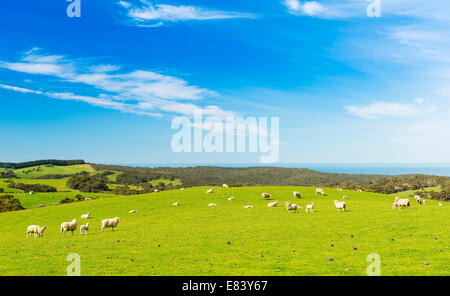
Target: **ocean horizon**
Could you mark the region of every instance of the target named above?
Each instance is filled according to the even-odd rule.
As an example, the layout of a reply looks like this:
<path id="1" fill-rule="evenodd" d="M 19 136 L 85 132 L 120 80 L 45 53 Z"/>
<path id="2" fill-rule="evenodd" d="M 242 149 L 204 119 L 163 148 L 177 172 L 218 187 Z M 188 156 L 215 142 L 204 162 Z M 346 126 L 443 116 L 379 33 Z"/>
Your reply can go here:
<path id="1" fill-rule="evenodd" d="M 168 163 L 135 164 L 127 163 L 122 163 L 114 165 L 120 165 L 138 167 L 147 167 L 151 168 L 162 167 L 184 167 L 207 166 L 232 167 L 242 168 L 249 167 L 268 167 L 302 168 L 314 170 L 322 172 L 331 173 L 356 174 L 366 174 L 393 175 L 418 174 L 444 176 L 450 177 L 450 164 L 332 164 L 296 163 L 292 164 L 286 163 L 267 164 L 251 163 L 238 163 L 234 164 L 212 163 L 196 163 L 190 164 Z"/>

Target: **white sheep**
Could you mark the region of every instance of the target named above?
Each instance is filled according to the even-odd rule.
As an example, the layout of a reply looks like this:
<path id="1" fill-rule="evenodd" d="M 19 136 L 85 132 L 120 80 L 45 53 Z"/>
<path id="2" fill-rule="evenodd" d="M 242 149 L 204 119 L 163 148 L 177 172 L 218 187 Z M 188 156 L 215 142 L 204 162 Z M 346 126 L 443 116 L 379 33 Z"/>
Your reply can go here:
<path id="1" fill-rule="evenodd" d="M 91 200 L 93 199 L 88 197 L 83 200 L 87 201 Z"/>
<path id="2" fill-rule="evenodd" d="M 443 205 L 440 201 L 438 205 L 441 206 Z"/>
<path id="3" fill-rule="evenodd" d="M 358 189 L 357 192 L 361 193 L 364 192 L 360 189 Z"/>
<path id="4" fill-rule="evenodd" d="M 268 198 L 273 196 L 269 193 L 263 193 L 261 194 L 262 198 Z"/>
<path id="5" fill-rule="evenodd" d="M 255 206 L 247 205 L 245 206 L 243 207 L 245 208 L 253 208 Z"/>
<path id="6" fill-rule="evenodd" d="M 342 188 L 338 187 L 337 186 L 337 191 L 342 191 Z"/>
<path id="7" fill-rule="evenodd" d="M 182 191 L 185 189 L 183 188 L 179 189 Z"/>
<path id="8" fill-rule="evenodd" d="M 344 195 L 342 198 L 344 199 L 348 199 L 348 197 Z"/>
<path id="9" fill-rule="evenodd" d="M 173 206 L 179 206 L 179 202 L 178 201 L 174 203 L 173 202 Z"/>
<path id="10" fill-rule="evenodd" d="M 207 205 L 210 207 L 215 206 L 217 206 L 217 204 L 213 203 L 211 203 Z"/>
<path id="11" fill-rule="evenodd" d="M 81 225 L 80 228 L 80 234 L 87 234 L 87 232 L 89 228 L 89 223 L 86 223 L 86 225 Z"/>
<path id="12" fill-rule="evenodd" d="M 312 202 L 311 204 L 307 205 L 306 206 L 305 212 L 314 212 L 314 203 Z"/>
<path id="13" fill-rule="evenodd" d="M 207 190 L 206 193 L 208 194 L 213 193 L 213 188 L 211 188 Z"/>
<path id="14" fill-rule="evenodd" d="M 129 213 L 137 213 L 139 211 L 137 210 L 130 210 Z"/>
<path id="15" fill-rule="evenodd" d="M 301 207 L 296 204 L 292 204 L 288 202 L 285 203 L 286 207 L 286 208 L 289 212 L 290 213 L 292 212 L 290 211 L 297 212 L 298 212 L 298 209 L 301 208 Z"/>
<path id="16" fill-rule="evenodd" d="M 301 198 L 301 196 L 300 192 L 296 191 L 293 192 L 293 197 L 295 198 L 296 197 Z"/>
<path id="17" fill-rule="evenodd" d="M 420 204 L 424 205 L 426 203 L 425 200 L 426 199 L 424 199 L 419 196 L 415 196 L 417 202 Z"/>
<path id="18" fill-rule="evenodd" d="M 276 201 L 272 202 L 268 204 L 268 207 L 277 207 L 278 203 L 277 199 Z"/>
<path id="19" fill-rule="evenodd" d="M 422 204 L 425 205 L 426 203 L 426 199 L 423 199 Z"/>
<path id="20" fill-rule="evenodd" d="M 320 188 L 316 188 L 316 194 L 321 194 L 323 197 L 325 194 L 325 192 Z"/>
<path id="21" fill-rule="evenodd" d="M 34 235 L 35 238 L 37 234 L 38 238 L 39 237 L 43 236 L 44 230 L 48 228 L 45 226 L 41 227 L 38 225 L 31 225 L 27 227 L 27 238 L 28 238 L 30 233 L 33 233 Z"/>
<path id="22" fill-rule="evenodd" d="M 406 209 L 410 207 L 410 203 L 409 199 L 401 199 L 397 196 L 395 199 L 394 203 L 396 208 L 401 208 L 405 207 Z"/>
<path id="23" fill-rule="evenodd" d="M 90 217 L 90 212 L 89 212 L 86 214 L 81 215 L 81 219 L 89 219 Z"/>
<path id="24" fill-rule="evenodd" d="M 222 187 L 225 188 L 229 188 L 229 185 L 227 184 L 223 184 Z"/>
<path id="25" fill-rule="evenodd" d="M 346 207 L 346 202 L 340 202 L 336 200 L 334 200 L 335 207 L 338 209 L 339 212 L 340 210 L 345 211 Z"/>
<path id="26" fill-rule="evenodd" d="M 154 192 L 157 193 L 159 192 L 159 189 L 154 189 Z"/>
<path id="27" fill-rule="evenodd" d="M 232 197 L 228 198 L 229 201 L 234 200 L 234 199 L 233 195 Z"/>
<path id="28" fill-rule="evenodd" d="M 63 222 L 61 225 L 60 230 L 61 228 L 60 236 L 61 236 L 63 232 L 65 236 L 66 235 L 66 231 L 72 231 L 72 237 L 74 232 L 77 228 L 77 220 L 75 219 L 73 219 L 72 222 Z"/>
<path id="29" fill-rule="evenodd" d="M 117 227 L 118 223 L 120 222 L 120 218 L 118 217 L 116 217 L 112 219 L 106 219 L 102 220 L 101 225 L 102 225 L 101 230 L 102 233 L 104 229 L 105 228 L 112 228 L 112 231 L 114 231 L 114 228 Z"/>

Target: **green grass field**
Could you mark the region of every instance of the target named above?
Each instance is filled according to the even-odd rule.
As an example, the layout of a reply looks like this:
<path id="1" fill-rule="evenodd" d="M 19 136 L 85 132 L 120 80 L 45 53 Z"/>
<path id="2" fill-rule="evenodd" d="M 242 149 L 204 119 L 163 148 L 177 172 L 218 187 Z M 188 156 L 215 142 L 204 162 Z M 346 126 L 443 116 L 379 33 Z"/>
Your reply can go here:
<path id="1" fill-rule="evenodd" d="M 44 165 L 20 169 L 13 170 L 16 175 L 21 179 L 31 179 L 46 175 L 55 174 L 75 174 L 81 172 L 81 171 L 94 172 L 93 168 L 88 164 L 80 164 L 82 165 L 60 166 L 51 166 L 49 167 Z M 0 171 L 4 171 L 6 170 L 0 167 Z M 27 171 L 32 171 L 27 174 L 25 172 Z M 41 168 L 38 172 L 37 168 Z"/>
<path id="2" fill-rule="evenodd" d="M 439 206 L 437 201 L 430 201 L 424 206 L 413 203 L 411 209 L 405 210 L 392 209 L 393 196 L 347 191 L 339 192 L 334 189 L 325 189 L 327 196 L 316 196 L 313 188 L 287 187 L 272 187 L 214 188 L 214 193 L 206 194 L 206 186 L 134 196 L 109 198 L 0 214 L 0 275 L 65 275 L 68 264 L 66 257 L 71 253 L 78 253 L 81 257 L 81 275 L 365 275 L 368 264 L 366 258 L 369 253 L 378 253 L 381 258 L 381 275 L 450 275 L 449 232 L 449 203 Z M 93 217 L 89 221 L 91 228 L 88 235 L 82 237 L 77 230 L 75 236 L 59 237 L 59 227 L 62 222 L 77 218 L 81 225 L 80 215 L 89 211 Z M 313 201 L 317 207 L 315 213 L 304 213 L 288 214 L 283 205 L 276 208 L 268 208 L 267 203 L 276 199 L 282 204 L 287 200 L 294 201 L 291 193 L 295 190 L 302 192 L 302 198 L 294 200 L 303 207 Z M 38 224 L 48 226 L 43 238 L 25 238 L 27 225 Z M 100 220 L 117 216 L 121 218 L 117 231 L 100 232 Z M 332 202 L 335 198 L 341 200 L 343 194 L 347 195 L 348 212 L 337 212 Z M 269 201 L 261 199 L 261 192 L 270 192 L 274 197 Z M 210 202 L 217 203 L 218 207 L 207 207 Z M 181 204 L 178 208 L 171 205 L 177 200 Z M 244 209 L 244 205 L 254 205 L 253 209 Z M 232 201 L 226 200 L 231 194 L 236 198 Z M 129 210 L 139 210 L 134 214 L 129 214 Z M 334 261 L 326 260 L 330 256 Z"/>

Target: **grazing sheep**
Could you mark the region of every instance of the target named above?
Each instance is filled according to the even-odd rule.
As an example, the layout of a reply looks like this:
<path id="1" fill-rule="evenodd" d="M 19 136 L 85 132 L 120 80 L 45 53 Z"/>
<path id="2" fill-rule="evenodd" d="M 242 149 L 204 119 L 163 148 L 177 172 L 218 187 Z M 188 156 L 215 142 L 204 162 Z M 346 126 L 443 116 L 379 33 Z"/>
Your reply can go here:
<path id="1" fill-rule="evenodd" d="M 179 202 L 178 201 L 174 203 L 173 202 L 173 206 L 179 206 Z"/>
<path id="2" fill-rule="evenodd" d="M 427 201 L 419 196 L 415 196 L 417 202 L 420 204 L 424 205 L 426 202 Z"/>
<path id="3" fill-rule="evenodd" d="M 305 212 L 314 212 L 314 203 L 312 202 L 311 204 L 307 205 L 306 206 Z"/>
<path id="4" fill-rule="evenodd" d="M 27 238 L 28 238 L 30 233 L 33 233 L 34 235 L 35 238 L 37 234 L 38 238 L 39 237 L 43 236 L 44 230 L 48 228 L 45 226 L 41 227 L 38 225 L 31 225 L 27 227 Z"/>
<path id="5" fill-rule="evenodd" d="M 112 219 L 106 219 L 102 220 L 101 225 L 102 225 L 101 230 L 102 233 L 104 229 L 105 228 L 112 228 L 112 231 L 114 231 L 114 228 L 117 227 L 118 223 L 120 222 L 120 218 L 118 217 L 116 217 Z"/>
<path id="6" fill-rule="evenodd" d="M 269 193 L 263 193 L 261 194 L 262 198 L 269 198 L 273 196 Z"/>
<path id="7" fill-rule="evenodd" d="M 87 201 L 91 200 L 93 199 L 88 197 L 83 200 Z"/>
<path id="8" fill-rule="evenodd" d="M 268 204 L 268 207 L 277 207 L 278 203 L 277 199 L 276 201 L 272 202 Z"/>
<path id="9" fill-rule="evenodd" d="M 157 193 L 159 192 L 159 189 L 154 189 L 154 192 Z"/>
<path id="10" fill-rule="evenodd" d="M 182 191 L 185 189 L 183 188 L 179 189 Z"/>
<path id="11" fill-rule="evenodd" d="M 60 230 L 61 228 L 60 235 L 61 236 L 63 232 L 64 234 L 65 235 L 66 235 L 66 231 L 72 231 L 72 237 L 74 232 L 77 228 L 77 220 L 75 219 L 73 219 L 72 222 L 63 222 L 61 225 Z"/>
<path id="12" fill-rule="evenodd" d="M 364 192 L 360 189 L 359 189 L 356 191 L 361 193 Z"/>
<path id="13" fill-rule="evenodd" d="M 342 191 L 342 188 L 338 187 L 337 186 L 337 191 Z"/>
<path id="14" fill-rule="evenodd" d="M 228 198 L 229 201 L 234 200 L 234 199 L 233 195 L 232 197 Z"/>
<path id="15" fill-rule="evenodd" d="M 89 223 L 85 224 L 87 225 L 81 225 L 80 228 L 80 234 L 87 234 L 87 232 L 89 228 Z"/>
<path id="16" fill-rule="evenodd" d="M 409 199 L 399 199 L 398 195 L 395 199 L 394 203 L 396 208 L 401 208 L 405 207 L 406 209 L 410 207 L 410 203 Z"/>
<path id="17" fill-rule="evenodd" d="M 229 185 L 225 184 L 223 184 L 222 187 L 225 188 L 229 188 Z"/>
<path id="18" fill-rule="evenodd" d="M 137 210 L 130 210 L 129 213 L 137 213 L 139 211 Z"/>
<path id="19" fill-rule="evenodd" d="M 345 211 L 346 207 L 346 202 L 340 202 L 336 200 L 334 200 L 335 207 L 338 209 L 339 212 L 340 210 Z"/>
<path id="20" fill-rule="evenodd" d="M 209 194 L 213 192 L 213 188 L 211 188 L 205 192 L 207 193 L 208 194 Z"/>
<path id="21" fill-rule="evenodd" d="M 426 200 L 424 199 L 423 198 L 422 205 L 425 205 L 426 204 Z"/>
<path id="22" fill-rule="evenodd" d="M 89 219 L 90 217 L 90 212 L 89 212 L 86 214 L 81 215 L 81 219 Z"/>
<path id="23" fill-rule="evenodd" d="M 245 208 L 253 208 L 255 206 L 247 205 L 245 206 L 243 207 Z"/>
<path id="24" fill-rule="evenodd" d="M 293 194 L 294 199 L 296 197 L 301 198 L 301 196 L 300 192 L 294 191 Z"/>
<path id="25" fill-rule="evenodd" d="M 211 203 L 207 205 L 210 207 L 215 206 L 217 206 L 217 204 L 213 203 Z"/>
<path id="26" fill-rule="evenodd" d="M 344 195 L 342 198 L 344 199 L 348 199 L 348 197 Z"/>
<path id="27" fill-rule="evenodd" d="M 440 201 L 438 205 L 441 206 L 443 205 Z"/>
<path id="28" fill-rule="evenodd" d="M 318 188 L 316 188 L 316 194 L 321 194 L 323 197 L 325 194 L 325 193 L 322 189 Z"/>
<path id="29" fill-rule="evenodd" d="M 301 207 L 296 204 L 292 204 L 288 202 L 285 203 L 286 207 L 286 208 L 289 212 L 290 213 L 292 212 L 290 211 L 297 212 L 298 212 L 298 209 L 301 208 Z"/>

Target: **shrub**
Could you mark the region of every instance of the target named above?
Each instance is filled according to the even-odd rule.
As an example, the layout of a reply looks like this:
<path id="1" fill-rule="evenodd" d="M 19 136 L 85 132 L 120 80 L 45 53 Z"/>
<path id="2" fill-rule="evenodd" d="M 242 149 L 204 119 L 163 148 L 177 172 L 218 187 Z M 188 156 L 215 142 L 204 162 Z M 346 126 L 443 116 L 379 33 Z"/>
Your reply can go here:
<path id="1" fill-rule="evenodd" d="M 18 199 L 11 195 L 4 195 L 0 196 L 0 212 L 5 212 L 22 210 L 24 209 L 19 200 L 20 199 Z"/>

